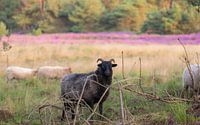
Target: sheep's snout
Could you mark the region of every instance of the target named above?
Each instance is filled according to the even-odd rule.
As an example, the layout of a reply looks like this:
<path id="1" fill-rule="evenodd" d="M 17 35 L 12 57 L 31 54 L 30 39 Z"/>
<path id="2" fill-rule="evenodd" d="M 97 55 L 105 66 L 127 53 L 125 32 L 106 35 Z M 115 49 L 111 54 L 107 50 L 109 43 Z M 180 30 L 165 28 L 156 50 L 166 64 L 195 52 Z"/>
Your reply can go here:
<path id="1" fill-rule="evenodd" d="M 111 76 L 112 75 L 112 71 L 108 70 L 107 69 L 104 73 L 105 76 Z"/>

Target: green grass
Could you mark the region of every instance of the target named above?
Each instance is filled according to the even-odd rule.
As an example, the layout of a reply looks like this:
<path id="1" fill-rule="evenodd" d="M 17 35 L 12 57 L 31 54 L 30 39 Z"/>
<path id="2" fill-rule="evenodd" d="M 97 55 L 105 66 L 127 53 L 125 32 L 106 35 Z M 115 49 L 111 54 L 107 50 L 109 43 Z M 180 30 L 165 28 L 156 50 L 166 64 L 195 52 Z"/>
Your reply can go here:
<path id="1" fill-rule="evenodd" d="M 56 109 L 50 108 L 46 108 L 42 110 L 41 116 L 39 116 L 38 110 L 38 106 L 45 104 L 54 104 L 58 106 L 63 106 L 59 100 L 60 90 L 60 81 L 58 80 L 33 79 L 27 80 L 14 81 L 11 83 L 7 84 L 4 78 L 0 77 L 0 107 L 7 109 L 12 112 L 13 118 L 0 122 L 2 124 L 8 125 L 17 124 L 33 124 L 37 125 L 41 124 L 40 117 L 46 120 L 56 120 L 51 122 L 57 123 L 58 117 L 61 116 L 61 111 Z M 169 104 L 158 101 L 146 99 L 146 98 L 136 95 L 138 94 L 127 92 L 129 91 L 123 91 L 124 102 L 125 106 L 136 119 L 137 124 L 145 124 L 142 122 L 149 122 L 149 124 L 167 124 L 167 119 L 171 113 L 177 124 L 185 124 L 189 118 L 192 119 L 191 116 L 188 116 L 185 111 L 190 105 L 185 103 Z M 165 97 L 166 91 L 171 95 L 179 97 L 182 90 L 180 82 L 180 77 L 172 78 L 165 83 L 156 83 L 152 85 L 145 86 L 145 92 L 152 92 L 153 89 L 157 89 L 156 94 L 162 97 Z M 120 111 L 119 92 L 115 89 L 111 89 L 111 93 L 108 99 L 104 104 L 104 115 L 111 120 L 116 121 L 120 119 Z M 89 110 L 84 110 L 85 113 L 83 114 L 86 119 L 89 114 Z M 119 79 L 122 78 L 119 73 L 115 76 Z M 135 81 L 129 81 L 129 83 L 133 83 L 137 84 L 137 80 Z M 143 82 L 147 82 L 147 76 L 145 76 L 145 80 Z M 95 119 L 99 119 L 96 116 Z M 149 119 L 142 119 L 147 118 Z"/>
<path id="2" fill-rule="evenodd" d="M 0 101 L 1 107 L 3 107 L 8 109 L 14 114 L 14 118 L 10 120 L 15 123 L 23 123 L 23 120 L 26 120 L 26 118 L 30 113 L 35 108 L 42 103 L 42 101 L 46 99 L 46 100 L 54 98 L 59 96 L 59 89 L 60 91 L 59 85 L 59 81 L 57 80 L 56 82 L 55 80 L 51 81 L 51 80 L 47 82 L 46 80 L 41 81 L 37 79 L 26 80 L 14 81 L 13 82 L 8 84 L 1 78 L 0 83 Z"/>

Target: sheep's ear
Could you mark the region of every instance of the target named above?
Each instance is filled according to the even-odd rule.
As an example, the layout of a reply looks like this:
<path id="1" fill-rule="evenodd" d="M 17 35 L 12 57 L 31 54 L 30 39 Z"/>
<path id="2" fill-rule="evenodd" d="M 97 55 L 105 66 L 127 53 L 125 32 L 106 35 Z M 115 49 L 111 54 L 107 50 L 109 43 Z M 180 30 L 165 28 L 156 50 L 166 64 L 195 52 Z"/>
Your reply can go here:
<path id="1" fill-rule="evenodd" d="M 102 63 L 101 63 L 96 66 L 100 67 L 102 66 Z"/>
<path id="2" fill-rule="evenodd" d="M 116 64 L 112 64 L 112 67 L 116 67 L 118 65 Z"/>

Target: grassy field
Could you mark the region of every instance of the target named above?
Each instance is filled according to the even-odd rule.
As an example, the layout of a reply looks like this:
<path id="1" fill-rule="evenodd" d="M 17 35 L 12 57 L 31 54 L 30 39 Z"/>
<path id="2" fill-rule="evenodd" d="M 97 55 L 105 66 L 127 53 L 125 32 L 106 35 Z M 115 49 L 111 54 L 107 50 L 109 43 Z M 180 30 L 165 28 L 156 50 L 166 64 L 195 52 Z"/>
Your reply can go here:
<path id="1" fill-rule="evenodd" d="M 138 45 L 134 46 L 121 44 L 95 44 L 91 45 L 87 44 L 51 44 L 45 43 L 43 44 L 15 44 L 9 52 L 0 52 L 0 111 L 9 114 L 9 119 L 0 115 L 0 124 L 4 124 L 8 125 L 13 124 L 28 125 L 37 124 L 41 124 L 41 117 L 43 122 L 43 123 L 52 124 L 61 124 L 58 117 L 61 117 L 61 111 L 53 108 L 46 108 L 40 116 L 38 112 L 38 107 L 44 104 L 52 104 L 61 106 L 61 102 L 59 101 L 60 89 L 59 80 L 42 80 L 35 78 L 27 80 L 13 81 L 13 83 L 7 84 L 6 83 L 4 72 L 7 65 L 12 65 L 35 68 L 45 65 L 55 65 L 68 66 L 72 68 L 72 72 L 87 72 L 95 70 L 97 57 L 107 59 L 114 58 L 119 66 L 114 69 L 114 75 L 118 80 L 122 80 L 122 74 L 121 53 L 123 50 L 124 56 L 124 70 L 126 79 L 132 79 L 127 81 L 130 84 L 138 84 L 139 72 L 139 57 L 141 57 L 142 71 L 142 85 L 146 92 L 155 92 L 160 96 L 165 96 L 165 91 L 174 96 L 180 96 L 180 92 L 182 91 L 181 78 L 182 72 L 186 64 L 182 61 L 185 53 L 182 47 L 177 45 L 154 45 L 142 46 Z M 136 94 L 127 91 L 123 91 L 126 114 L 126 119 L 133 122 L 128 124 L 167 124 L 171 121 L 178 124 L 188 124 L 195 119 L 185 113 L 190 104 L 183 103 L 176 103 L 171 104 L 150 100 Z M 110 95 L 108 99 L 105 103 L 104 115 L 113 122 L 112 124 L 118 123 L 120 118 L 120 110 L 119 93 L 116 89 L 116 80 L 114 80 Z M 200 46 L 192 45 L 188 45 L 186 48 L 188 52 L 191 63 L 197 62 L 197 58 L 196 53 L 200 53 Z M 83 113 L 83 117 L 87 117 L 88 112 L 87 110 Z M 8 64 L 7 63 L 7 55 L 8 57 Z"/>

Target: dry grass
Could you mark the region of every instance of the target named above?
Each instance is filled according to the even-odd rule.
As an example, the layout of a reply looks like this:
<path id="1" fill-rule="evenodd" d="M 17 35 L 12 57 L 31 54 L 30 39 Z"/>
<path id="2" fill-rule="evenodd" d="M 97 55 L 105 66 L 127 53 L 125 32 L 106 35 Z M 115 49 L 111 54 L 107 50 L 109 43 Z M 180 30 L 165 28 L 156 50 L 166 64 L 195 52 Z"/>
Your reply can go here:
<path id="1" fill-rule="evenodd" d="M 118 68 L 115 69 L 115 73 L 121 73 L 121 51 L 124 51 L 125 67 L 125 71 L 126 75 L 132 72 L 139 73 L 139 62 L 138 58 L 141 57 L 142 59 L 142 71 L 150 76 L 158 75 L 161 76 L 164 81 L 173 73 L 180 73 L 185 65 L 180 59 L 184 54 L 183 48 L 181 46 L 173 45 L 169 46 L 165 45 L 154 45 L 142 46 L 136 45 L 136 46 L 117 44 L 105 44 L 101 45 L 97 44 L 92 45 L 78 44 L 30 44 L 25 44 L 21 45 L 15 44 L 9 52 L 5 53 L 1 52 L 0 55 L 0 74 L 2 75 L 6 67 L 6 54 L 10 55 L 9 56 L 9 65 L 15 65 L 27 67 L 32 67 L 36 68 L 43 65 L 55 65 L 70 66 L 73 72 L 82 72 L 89 71 L 95 69 L 96 65 L 96 59 L 100 57 L 108 59 L 114 58 L 118 64 Z M 195 62 L 195 58 L 196 52 L 200 53 L 200 46 L 195 46 L 189 45 L 191 46 L 186 46 L 187 50 L 188 50 L 191 62 Z"/>
<path id="2" fill-rule="evenodd" d="M 37 110 L 38 105 L 46 104 L 48 102 L 52 104 L 58 103 L 58 99 L 60 92 L 59 80 L 48 81 L 36 79 L 28 80 L 16 81 L 16 84 L 5 84 L 5 81 L 2 76 L 6 67 L 6 55 L 9 55 L 9 65 L 13 65 L 36 68 L 43 65 L 53 65 L 70 66 L 73 72 L 85 72 L 93 70 L 96 68 L 96 61 L 98 57 L 109 59 L 114 58 L 118 64 L 118 67 L 114 69 L 114 76 L 116 76 L 118 80 L 121 80 L 121 72 L 122 68 L 121 61 L 121 51 L 124 51 L 124 64 L 125 76 L 133 78 L 135 76 L 139 77 L 139 56 L 142 60 L 142 77 L 146 85 L 150 85 L 157 80 L 157 83 L 169 83 L 169 88 L 165 86 L 166 84 L 156 84 L 157 86 L 158 94 L 162 95 L 165 89 L 173 94 L 174 90 L 179 91 L 180 87 L 176 87 L 177 84 L 182 83 L 180 77 L 185 65 L 180 59 L 184 55 L 184 51 L 181 46 L 173 45 L 172 46 L 162 45 L 135 46 L 118 44 L 105 44 L 101 45 L 95 44 L 94 45 L 78 44 L 25 44 L 23 45 L 15 44 L 11 50 L 5 53 L 0 51 L 0 85 L 1 83 L 0 92 L 0 106 L 9 110 L 14 115 L 14 120 L 8 121 L 8 124 L 12 123 L 23 124 L 27 123 L 34 124 L 40 124 L 39 117 Z M 159 120 L 166 121 L 169 112 L 177 115 L 181 122 L 185 123 L 186 115 L 185 110 L 187 109 L 186 104 L 178 105 L 164 105 L 163 103 L 146 100 L 124 90 L 124 104 L 125 112 L 130 110 L 130 117 L 134 116 L 138 122 L 145 121 L 140 119 L 145 117 L 150 118 L 156 118 L 156 120 L 146 119 L 150 122 L 149 124 L 155 124 L 157 123 L 150 123 Z M 119 93 L 114 88 L 117 79 L 114 79 L 111 94 L 105 104 L 105 116 L 114 121 L 118 121 L 120 112 Z M 46 108 L 42 113 L 45 120 L 53 119 L 61 115 L 61 110 L 51 110 L 51 108 Z M 200 51 L 200 46 L 190 46 L 186 46 L 189 56 L 190 61 L 194 64 L 196 57 L 196 53 Z M 147 91 L 151 91 L 152 86 L 148 87 L 144 87 Z M 137 82 L 130 82 L 134 87 Z M 84 117 L 88 115 L 86 111 Z M 27 114 L 29 118 L 27 118 Z"/>

